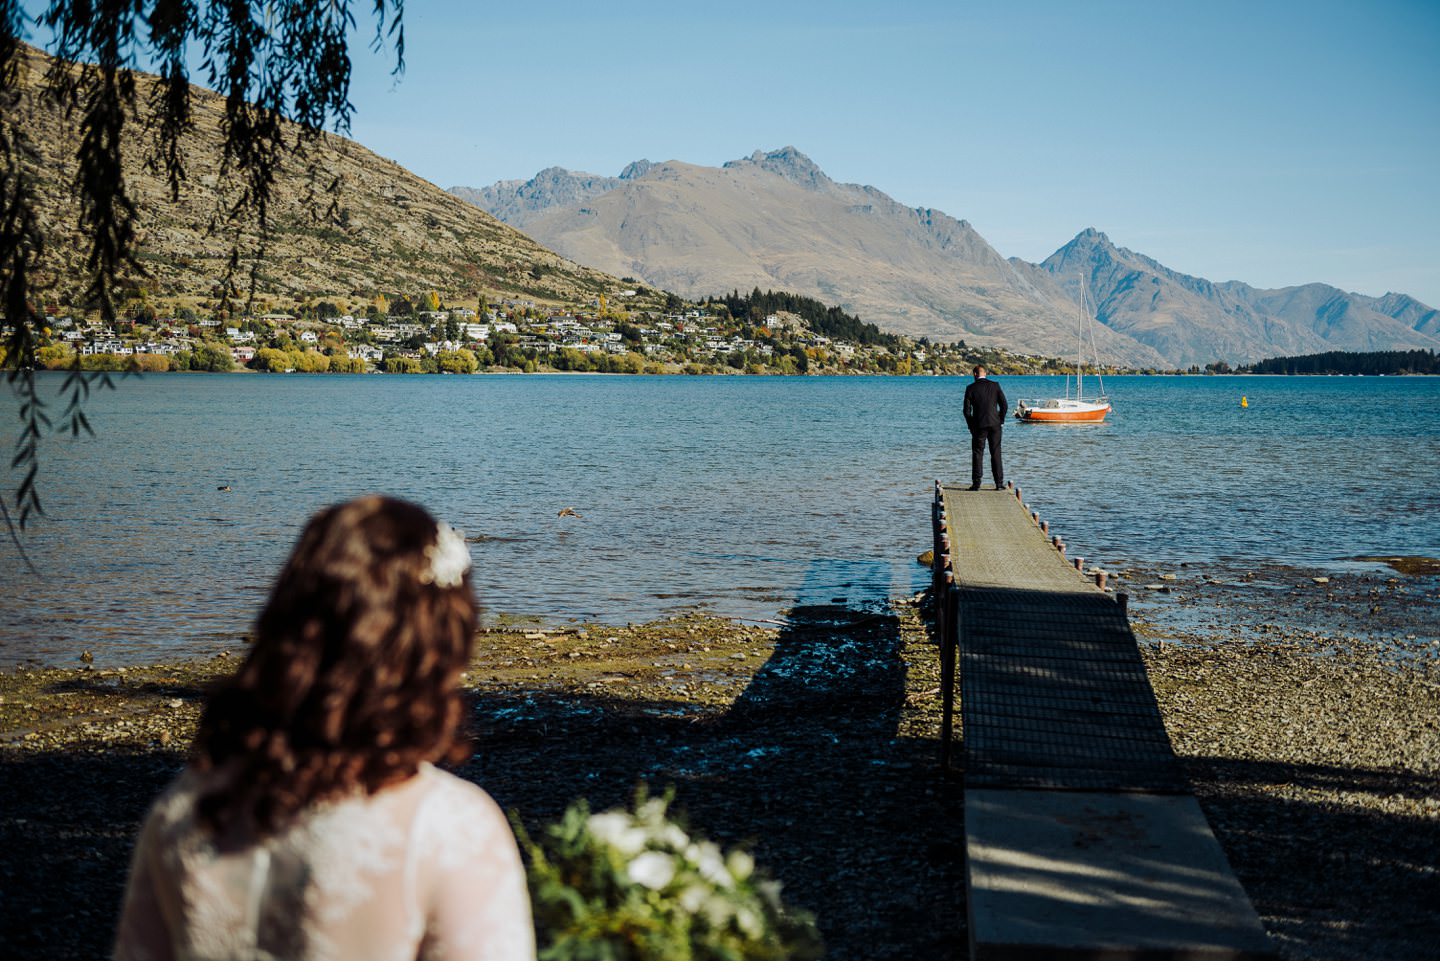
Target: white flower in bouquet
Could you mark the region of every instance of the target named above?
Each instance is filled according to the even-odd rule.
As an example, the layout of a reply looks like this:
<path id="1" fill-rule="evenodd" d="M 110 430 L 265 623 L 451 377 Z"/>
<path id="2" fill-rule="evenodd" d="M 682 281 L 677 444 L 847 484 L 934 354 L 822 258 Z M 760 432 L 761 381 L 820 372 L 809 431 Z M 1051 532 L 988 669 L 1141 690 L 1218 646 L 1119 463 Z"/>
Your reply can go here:
<path id="1" fill-rule="evenodd" d="M 654 890 L 660 890 L 669 884 L 675 875 L 677 867 L 674 859 L 668 854 L 657 851 L 647 851 L 631 860 L 626 869 L 627 876 L 634 882 Z"/>
<path id="2" fill-rule="evenodd" d="M 588 831 L 597 841 L 610 846 L 626 856 L 633 855 L 643 851 L 649 837 L 644 829 L 635 825 L 634 819 L 627 813 L 619 810 L 591 816 L 586 825 Z"/>
<path id="3" fill-rule="evenodd" d="M 517 834 L 530 859 L 530 882 L 542 958 L 570 960 L 637 959 L 774 959 L 819 957 L 819 937 L 809 914 L 787 910 L 780 901 L 778 883 L 763 878 L 752 855 L 740 850 L 725 851 L 715 842 L 694 839 L 669 813 L 670 796 L 648 800 L 642 790 L 633 812 L 614 810 L 592 815 L 582 801 L 570 807 L 561 821 L 547 827 L 540 841 L 532 841 L 517 821 Z"/>
<path id="4" fill-rule="evenodd" d="M 685 852 L 685 860 L 694 865 L 705 879 L 726 888 L 734 886 L 734 878 L 726 867 L 719 847 L 711 842 L 706 841 L 689 846 Z"/>
<path id="5" fill-rule="evenodd" d="M 708 899 L 711 891 L 705 886 L 696 884 L 690 884 L 680 891 L 678 898 L 679 903 L 684 910 L 692 914 L 697 913 Z"/>

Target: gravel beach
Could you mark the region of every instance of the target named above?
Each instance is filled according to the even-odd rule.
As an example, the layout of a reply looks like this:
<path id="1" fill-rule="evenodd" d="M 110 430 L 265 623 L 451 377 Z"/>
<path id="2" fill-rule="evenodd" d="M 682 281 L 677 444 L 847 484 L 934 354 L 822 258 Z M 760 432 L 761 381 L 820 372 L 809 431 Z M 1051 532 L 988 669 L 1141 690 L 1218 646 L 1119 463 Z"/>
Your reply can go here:
<path id="1" fill-rule="evenodd" d="M 580 797 L 597 809 L 626 803 L 641 781 L 657 792 L 670 787 L 694 828 L 727 844 L 744 843 L 785 886 L 784 899 L 815 913 L 831 959 L 952 959 L 966 956 L 961 782 L 938 771 L 938 660 L 918 600 L 879 614 L 828 608 L 796 609 L 783 625 L 764 626 L 696 615 L 619 628 L 484 632 L 467 683 L 477 741 L 475 758 L 461 768 L 534 830 Z M 1383 564 L 1317 582 L 1310 573 L 1272 566 L 1217 579 L 1181 567 L 1168 571 L 1125 570 L 1136 631 L 1169 732 L 1214 830 L 1283 957 L 1301 959 L 1417 959 L 1440 954 L 1440 649 L 1440 577 L 1401 575 Z M 148 803 L 182 765 L 208 681 L 234 670 L 239 642 L 211 657 L 140 668 L 0 672 L 0 959 L 102 958 L 108 953 L 133 840 Z"/>
<path id="2" fill-rule="evenodd" d="M 1440 582 L 1435 563 L 1412 558 L 1408 574 L 1393 570 L 1322 573 L 1275 566 L 1220 576 L 1177 570 L 1159 573 L 1129 572 L 1134 625 L 1169 733 L 1214 830 L 1283 957 L 1299 959 L 1419 959 L 1440 954 Z"/>

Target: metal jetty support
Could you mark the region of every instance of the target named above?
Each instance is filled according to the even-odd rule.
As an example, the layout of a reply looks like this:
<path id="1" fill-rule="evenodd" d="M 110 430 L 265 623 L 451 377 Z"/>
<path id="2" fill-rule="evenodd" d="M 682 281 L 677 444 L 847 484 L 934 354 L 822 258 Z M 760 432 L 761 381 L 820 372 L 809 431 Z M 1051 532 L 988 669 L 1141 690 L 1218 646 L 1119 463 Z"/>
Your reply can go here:
<path id="1" fill-rule="evenodd" d="M 1269 958 L 1275 951 L 1196 801 L 1173 752 L 1126 613 L 1124 597 L 1107 594 L 1105 571 L 1085 572 L 1083 559 L 1066 560 L 1064 541 L 1023 500 L 1013 482 L 1005 491 L 948 489 L 937 480 L 932 508 L 935 548 L 933 591 L 942 666 L 942 760 L 947 771 L 954 771 L 953 716 L 958 695 L 963 760 L 970 948 L 974 958 Z"/>

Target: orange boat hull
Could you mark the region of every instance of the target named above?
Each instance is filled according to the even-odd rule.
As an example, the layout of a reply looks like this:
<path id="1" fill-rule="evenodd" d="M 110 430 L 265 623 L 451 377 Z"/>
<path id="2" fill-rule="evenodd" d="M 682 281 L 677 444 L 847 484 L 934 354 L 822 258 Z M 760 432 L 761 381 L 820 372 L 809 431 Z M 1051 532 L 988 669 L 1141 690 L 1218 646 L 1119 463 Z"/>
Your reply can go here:
<path id="1" fill-rule="evenodd" d="M 1021 421 L 1037 423 L 1096 423 L 1103 422 L 1111 410 L 1107 405 L 1091 409 L 1081 410 L 1066 410 L 1038 408 L 1030 408 L 1016 415 Z"/>

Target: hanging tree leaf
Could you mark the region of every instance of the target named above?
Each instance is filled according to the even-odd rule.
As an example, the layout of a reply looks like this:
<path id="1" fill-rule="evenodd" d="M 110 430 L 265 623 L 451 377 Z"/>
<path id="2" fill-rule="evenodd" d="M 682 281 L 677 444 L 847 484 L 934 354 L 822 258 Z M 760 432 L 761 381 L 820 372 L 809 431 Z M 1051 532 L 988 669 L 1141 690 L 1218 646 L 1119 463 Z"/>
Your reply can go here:
<path id="1" fill-rule="evenodd" d="M 163 174 L 172 198 L 179 199 L 187 180 L 182 139 L 196 127 L 190 111 L 190 63 L 201 64 L 196 80 L 224 96 L 220 174 L 234 187 L 208 229 L 232 240 L 222 294 L 227 302 L 241 293 L 235 279 L 248 260 L 247 300 L 253 297 L 269 234 L 269 204 L 282 164 L 304 164 L 310 201 L 318 219 L 336 219 L 336 182 L 322 183 L 317 168 L 307 163 L 307 149 L 326 129 L 348 133 L 351 116 L 349 34 L 356 28 L 355 3 L 343 0 L 53 0 L 33 19 L 20 0 L 0 0 L 0 317 L 7 325 L 2 370 L 19 400 L 20 425 L 11 466 L 21 478 L 12 499 L 0 492 L 0 514 L 14 538 L 32 516 L 43 513 L 38 486 L 40 442 L 55 425 L 34 381 L 38 346 L 46 322 L 38 294 L 57 272 L 46 264 L 47 238 L 78 230 L 89 243 L 84 262 L 84 300 L 108 322 L 116 320 L 114 293 L 121 274 L 136 268 L 136 211 L 122 173 L 127 152 L 140 152 L 147 167 Z M 73 188 L 76 222 L 70 226 L 45 226 L 39 218 L 39 155 L 25 127 L 24 98 L 53 98 L 78 128 Z M 371 0 L 376 50 L 394 45 L 397 75 L 404 70 L 403 0 Z M 83 407 L 93 384 L 109 380 L 82 372 L 76 353 L 58 426 L 76 435 L 90 430 Z M 48 37 L 47 52 L 54 58 L 39 85 L 21 84 L 34 62 L 26 43 L 34 33 Z M 148 99 L 137 99 L 135 71 L 150 70 L 160 78 Z M 149 132 L 149 140 L 127 145 L 126 130 Z M 258 241 L 248 254 L 241 249 L 244 229 Z"/>

